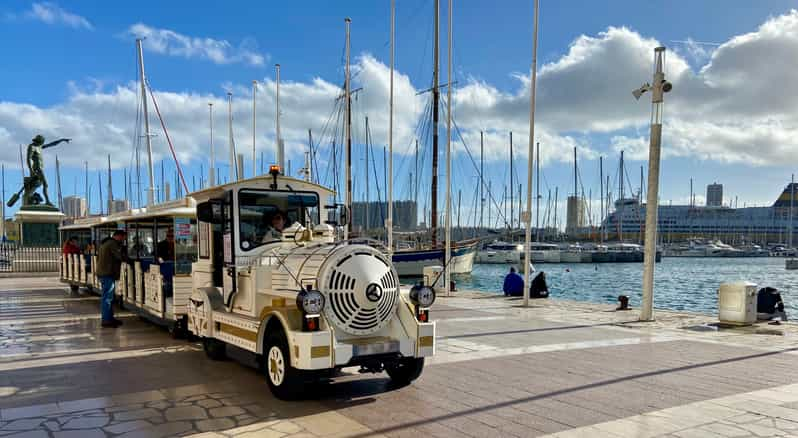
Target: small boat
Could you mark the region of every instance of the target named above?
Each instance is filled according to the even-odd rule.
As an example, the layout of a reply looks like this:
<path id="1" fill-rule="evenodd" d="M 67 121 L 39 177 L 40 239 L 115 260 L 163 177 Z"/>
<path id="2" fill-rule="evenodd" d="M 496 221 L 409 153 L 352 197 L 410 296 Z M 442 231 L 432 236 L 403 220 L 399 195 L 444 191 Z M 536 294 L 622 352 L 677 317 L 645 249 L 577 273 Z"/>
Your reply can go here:
<path id="1" fill-rule="evenodd" d="M 521 261 L 523 250 L 523 245 L 499 241 L 495 241 L 487 245 L 477 253 L 477 263 L 492 264 L 517 264 Z"/>
<path id="2" fill-rule="evenodd" d="M 794 270 L 798 269 L 798 259 L 792 258 L 790 258 L 785 260 L 785 268 L 788 270 Z"/>
<path id="3" fill-rule="evenodd" d="M 532 242 L 530 245 L 530 257 L 532 262 L 545 263 L 560 263 L 561 252 L 560 248 L 555 244 L 551 243 L 537 242 Z"/>

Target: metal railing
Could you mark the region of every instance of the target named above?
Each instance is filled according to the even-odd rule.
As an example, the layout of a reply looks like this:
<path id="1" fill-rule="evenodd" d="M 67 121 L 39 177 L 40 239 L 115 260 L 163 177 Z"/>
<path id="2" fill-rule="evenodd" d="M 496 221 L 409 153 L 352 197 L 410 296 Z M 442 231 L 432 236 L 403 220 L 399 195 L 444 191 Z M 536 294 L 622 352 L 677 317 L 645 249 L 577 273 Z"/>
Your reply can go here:
<path id="1" fill-rule="evenodd" d="M 57 247 L 25 247 L 15 243 L 0 243 L 0 272 L 58 272 L 60 266 L 61 248 Z"/>

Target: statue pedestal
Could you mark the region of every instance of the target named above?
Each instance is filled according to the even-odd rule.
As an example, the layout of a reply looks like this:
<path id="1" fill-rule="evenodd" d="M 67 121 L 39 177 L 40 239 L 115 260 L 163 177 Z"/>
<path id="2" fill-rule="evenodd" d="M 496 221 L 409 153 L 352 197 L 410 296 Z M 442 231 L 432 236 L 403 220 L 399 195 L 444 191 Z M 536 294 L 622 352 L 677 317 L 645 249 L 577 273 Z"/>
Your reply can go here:
<path id="1" fill-rule="evenodd" d="M 58 228 L 65 215 L 55 208 L 49 207 L 44 208 L 40 207 L 22 207 L 14 216 L 14 221 L 19 231 L 19 242 L 22 246 L 29 247 L 61 247 Z"/>

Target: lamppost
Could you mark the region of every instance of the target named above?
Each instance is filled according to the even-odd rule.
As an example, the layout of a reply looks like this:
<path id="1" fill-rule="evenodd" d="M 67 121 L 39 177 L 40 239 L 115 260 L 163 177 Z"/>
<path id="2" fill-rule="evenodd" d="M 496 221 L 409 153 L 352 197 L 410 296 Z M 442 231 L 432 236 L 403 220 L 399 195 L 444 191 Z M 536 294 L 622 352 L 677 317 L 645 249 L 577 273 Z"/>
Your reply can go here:
<path id="1" fill-rule="evenodd" d="M 649 321 L 653 319 L 653 281 L 656 256 L 656 246 L 658 202 L 658 190 L 663 112 L 664 108 L 663 95 L 672 90 L 672 84 L 665 80 L 663 69 L 663 57 L 666 47 L 657 47 L 654 51 L 655 67 L 652 84 L 647 83 L 632 92 L 637 100 L 645 91 L 650 91 L 652 95 L 648 183 L 646 211 L 643 283 L 643 293 L 640 317 L 640 321 Z"/>

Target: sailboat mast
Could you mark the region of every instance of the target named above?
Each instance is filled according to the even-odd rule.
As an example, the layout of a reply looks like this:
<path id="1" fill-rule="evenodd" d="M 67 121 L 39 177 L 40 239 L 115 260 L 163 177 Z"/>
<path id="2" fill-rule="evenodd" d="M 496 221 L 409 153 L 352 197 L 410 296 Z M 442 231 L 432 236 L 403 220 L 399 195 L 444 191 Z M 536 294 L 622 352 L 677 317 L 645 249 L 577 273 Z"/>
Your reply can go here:
<path id="1" fill-rule="evenodd" d="M 480 130 L 480 163 L 479 182 L 480 210 L 479 225 L 480 231 L 484 226 L 483 220 L 484 216 L 484 151 L 484 132 Z"/>
<path id="2" fill-rule="evenodd" d="M 85 183 L 84 194 L 86 198 L 87 206 L 87 215 L 90 215 L 91 211 L 90 207 L 89 186 L 88 163 L 87 161 L 84 161 L 84 175 Z"/>
<path id="3" fill-rule="evenodd" d="M 509 135 L 510 141 L 510 183 L 509 187 L 510 199 L 509 201 L 510 205 L 510 220 L 509 227 L 512 231 L 514 224 L 514 194 L 513 171 L 514 168 L 513 163 L 513 137 L 511 131 Z"/>
<path id="4" fill-rule="evenodd" d="M 208 105 L 209 109 L 209 116 L 210 138 L 210 154 L 209 177 L 209 186 L 216 186 L 215 177 L 215 153 L 214 149 L 213 128 L 213 103 L 209 101 Z"/>
<path id="5" fill-rule="evenodd" d="M 579 194 L 578 191 L 578 180 L 577 182 L 578 176 L 577 154 L 577 148 L 575 147 L 573 148 L 574 158 L 574 198 L 578 199 Z"/>
<path id="6" fill-rule="evenodd" d="M 600 236 L 600 240 L 603 244 L 604 237 L 603 233 L 604 221 L 604 205 L 604 194 L 603 161 L 603 156 L 600 156 L 600 160 L 599 164 L 600 170 L 600 190 L 599 194 L 600 200 L 600 228 L 599 232 Z"/>
<path id="7" fill-rule="evenodd" d="M 109 153 L 108 155 L 108 211 L 110 215 L 113 211 L 113 196 L 112 181 L 111 162 L 111 158 Z M 60 181 L 59 186 L 60 188 Z M 60 192 L 59 197 L 60 199 Z"/>
<path id="8" fill-rule="evenodd" d="M 451 238 L 452 210 L 451 201 L 451 144 L 452 94 L 453 83 L 452 78 L 452 15 L 453 0 L 449 0 L 448 5 L 448 27 L 447 70 L 447 125 L 446 132 L 447 138 L 446 161 L 446 188 L 445 211 L 445 254 L 444 263 L 445 281 L 444 285 L 447 297 L 451 292 L 451 272 L 454 265 L 450 266 L 452 245 Z"/>
<path id="9" fill-rule="evenodd" d="M 345 162 L 346 168 L 346 196 L 345 200 L 347 212 L 347 223 L 344 229 L 344 239 L 348 239 L 348 236 L 352 221 L 351 215 L 352 211 L 352 189 L 351 166 L 351 101 L 350 90 L 351 86 L 350 81 L 350 27 L 351 19 L 347 17 L 345 21 L 346 36 L 345 49 L 346 62 L 345 67 L 345 104 L 346 118 L 345 122 L 346 140 L 346 146 L 345 150 L 346 154 Z"/>
<path id="10" fill-rule="evenodd" d="M 277 150 L 277 163 L 282 174 L 285 174 L 285 167 L 284 147 L 280 129 L 280 114 L 279 97 L 280 75 L 280 64 L 275 64 L 276 74 L 276 99 L 275 103 L 276 107 L 275 115 Z M 348 61 L 348 29 L 347 31 L 347 63 Z M 348 66 L 347 71 L 348 73 Z"/>
<path id="11" fill-rule="evenodd" d="M 148 159 L 149 180 L 148 195 L 147 199 L 148 205 L 152 205 L 154 202 L 155 187 L 154 186 L 154 174 L 152 158 L 152 150 L 151 137 L 148 116 L 148 108 L 146 88 L 142 44 L 142 39 L 136 39 L 138 55 L 142 103 L 143 115 L 145 126 L 145 130 L 144 135 L 146 140 Z"/>
<path id="12" fill-rule="evenodd" d="M 537 236 L 536 240 L 541 242 L 540 215 L 540 145 L 537 141 L 536 148 L 536 160 L 535 158 L 536 166 L 535 172 L 536 184 L 535 182 L 536 190 L 536 222 Z"/>
<path id="13" fill-rule="evenodd" d="M 238 180 L 237 170 L 235 149 L 233 136 L 232 117 L 232 93 L 228 91 L 227 95 L 228 99 L 228 126 L 229 148 L 229 160 L 230 165 L 229 174 L 229 180 L 232 182 Z"/>
<path id="14" fill-rule="evenodd" d="M 388 144 L 389 151 L 388 164 L 388 173 L 387 177 L 388 181 L 387 194 L 387 219 L 385 225 L 387 229 L 387 243 L 389 254 L 393 252 L 393 109 L 394 87 L 394 75 L 395 27 L 395 0 L 391 0 L 390 47 L 390 69 L 389 102 L 389 121 Z"/>
<path id="15" fill-rule="evenodd" d="M 623 215 L 624 205 L 623 201 L 624 191 L 624 151 L 620 151 L 620 156 L 619 181 L 619 196 L 618 203 L 619 207 L 618 216 L 618 239 L 621 243 L 623 240 Z"/>
<path id="16" fill-rule="evenodd" d="M 438 212 L 437 207 L 438 183 L 438 160 L 439 152 L 438 148 L 439 98 L 440 98 L 439 91 L 439 0 L 434 0 L 434 39 L 433 62 L 433 105 L 432 112 L 433 116 L 432 149 L 432 165 L 431 188 L 431 212 L 430 217 L 431 243 L 434 248 L 437 244 L 437 216 Z"/>
<path id="17" fill-rule="evenodd" d="M 526 225 L 525 237 L 524 288 L 524 306 L 528 306 L 531 286 L 530 269 L 531 254 L 530 256 L 531 238 L 531 208 L 532 204 L 531 199 L 532 194 L 531 189 L 532 185 L 533 169 L 531 165 L 532 158 L 534 154 L 533 146 L 535 131 L 535 120 L 534 116 L 535 112 L 536 86 L 536 67 L 539 5 L 538 0 L 534 0 L 533 50 L 532 55 L 530 90 L 529 134 L 528 145 L 527 200 Z"/>
<path id="18" fill-rule="evenodd" d="M 256 144 L 256 102 L 257 80 L 252 80 L 252 98 L 253 96 L 252 105 L 252 167 L 253 171 L 252 175 L 254 178 L 257 174 Z"/>
<path id="19" fill-rule="evenodd" d="M 63 211 L 63 201 L 61 183 L 60 164 L 57 154 L 56 156 L 56 163 L 57 185 L 57 192 L 59 209 Z M 5 197 L 4 190 L 3 190 L 3 201 Z M 2 233 L 0 233 L 0 240 L 2 237 Z M 0 206 L 0 210 L 4 207 Z M 4 168 L 3 171 L 4 174 Z"/>

